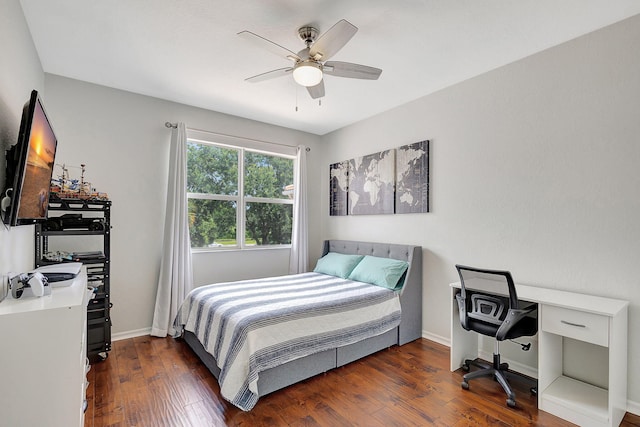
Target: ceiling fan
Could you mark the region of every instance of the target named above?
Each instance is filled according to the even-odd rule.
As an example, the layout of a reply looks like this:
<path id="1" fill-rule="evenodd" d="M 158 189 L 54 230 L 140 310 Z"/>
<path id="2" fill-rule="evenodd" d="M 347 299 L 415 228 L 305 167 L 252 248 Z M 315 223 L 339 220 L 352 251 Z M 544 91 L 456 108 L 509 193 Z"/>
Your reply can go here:
<path id="1" fill-rule="evenodd" d="M 250 77 L 244 80 L 251 82 L 258 82 L 291 74 L 297 83 L 307 88 L 308 92 L 313 99 L 322 98 L 325 94 L 323 78 L 324 74 L 339 77 L 372 80 L 377 80 L 383 70 L 376 68 L 352 63 L 335 61 L 327 61 L 333 56 L 354 36 L 359 29 L 343 18 L 327 31 L 318 37 L 319 31 L 311 26 L 304 26 L 298 29 L 298 35 L 305 44 L 305 48 L 296 53 L 270 40 L 249 31 L 241 31 L 238 35 L 264 48 L 277 55 L 293 62 L 291 66 L 270 71 Z"/>

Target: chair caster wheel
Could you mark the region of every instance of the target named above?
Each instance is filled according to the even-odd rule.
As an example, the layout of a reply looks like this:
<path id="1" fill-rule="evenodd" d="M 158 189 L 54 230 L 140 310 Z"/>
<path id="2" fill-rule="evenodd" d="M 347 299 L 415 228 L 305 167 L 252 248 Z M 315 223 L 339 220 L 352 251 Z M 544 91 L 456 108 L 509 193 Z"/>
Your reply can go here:
<path id="1" fill-rule="evenodd" d="M 465 381 L 464 380 L 461 384 L 462 389 L 468 390 L 469 388 L 469 383 Z"/>
<path id="2" fill-rule="evenodd" d="M 506 405 L 512 408 L 514 408 L 516 407 L 516 403 L 514 399 L 507 399 L 506 403 L 508 404 Z"/>
<path id="3" fill-rule="evenodd" d="M 470 371 L 470 367 L 469 364 L 463 364 L 461 367 L 463 371 L 468 372 Z"/>

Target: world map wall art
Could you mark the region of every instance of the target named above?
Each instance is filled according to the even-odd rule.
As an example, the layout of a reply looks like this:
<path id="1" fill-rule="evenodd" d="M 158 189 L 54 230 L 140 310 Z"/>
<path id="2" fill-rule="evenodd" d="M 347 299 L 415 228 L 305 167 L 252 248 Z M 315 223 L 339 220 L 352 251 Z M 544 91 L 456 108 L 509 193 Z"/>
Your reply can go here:
<path id="1" fill-rule="evenodd" d="M 329 198 L 329 212 L 331 216 L 383 214 L 422 213 L 429 212 L 429 140 L 419 142 L 329 165 Z"/>

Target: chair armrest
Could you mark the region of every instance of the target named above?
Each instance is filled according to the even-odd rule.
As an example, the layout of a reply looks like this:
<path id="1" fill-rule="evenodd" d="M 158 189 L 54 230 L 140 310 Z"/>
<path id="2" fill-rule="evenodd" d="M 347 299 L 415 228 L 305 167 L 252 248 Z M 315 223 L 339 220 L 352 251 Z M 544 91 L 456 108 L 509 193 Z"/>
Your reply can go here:
<path id="1" fill-rule="evenodd" d="M 499 341 L 503 341 L 512 327 L 513 327 L 523 318 L 537 309 L 537 305 L 534 304 L 522 309 L 509 309 L 506 317 L 502 324 L 498 329 L 496 333 L 496 339 Z"/>
<path id="2" fill-rule="evenodd" d="M 460 293 L 459 293 L 455 296 L 458 303 L 458 308 L 460 319 L 461 324 L 464 330 L 469 330 L 466 312 L 466 302 L 465 300 Z"/>

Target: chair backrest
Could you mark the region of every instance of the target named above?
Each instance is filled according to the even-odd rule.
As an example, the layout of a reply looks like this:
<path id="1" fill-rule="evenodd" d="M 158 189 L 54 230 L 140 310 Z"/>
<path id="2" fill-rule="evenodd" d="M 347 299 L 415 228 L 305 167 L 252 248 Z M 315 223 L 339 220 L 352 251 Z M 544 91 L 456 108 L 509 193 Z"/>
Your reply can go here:
<path id="1" fill-rule="evenodd" d="M 509 309 L 518 309 L 518 300 L 514 282 L 509 271 L 484 269 L 460 265 L 456 265 L 461 284 L 460 293 L 456 298 L 459 306 L 460 321 L 464 329 L 470 330 L 471 326 L 468 319 L 472 319 L 499 327 L 505 318 Z M 492 329 L 483 331 L 486 335 L 493 331 Z M 480 292 L 472 292 L 477 289 Z M 467 293 L 471 293 L 470 298 Z"/>
<path id="2" fill-rule="evenodd" d="M 471 294 L 471 305 L 470 310 L 467 310 L 467 315 L 472 318 L 496 325 L 501 325 L 507 313 L 507 308 L 504 299 L 489 295 L 477 293 Z"/>
<path id="3" fill-rule="evenodd" d="M 467 289 L 476 289 L 482 292 L 497 295 L 502 295 L 508 297 L 509 301 L 509 308 L 514 309 L 518 309 L 518 299 L 514 282 L 510 272 L 502 270 L 494 270 L 484 269 L 460 265 L 455 265 L 461 281 L 461 294 L 463 298 L 466 298 Z"/>

